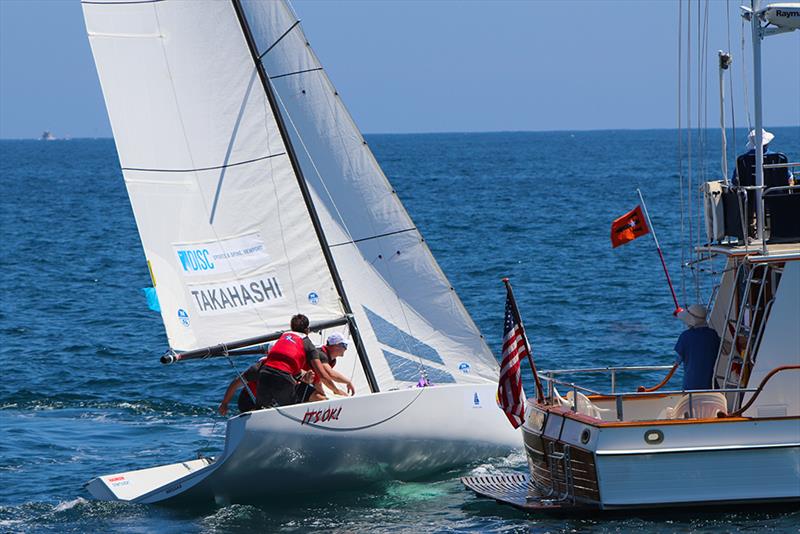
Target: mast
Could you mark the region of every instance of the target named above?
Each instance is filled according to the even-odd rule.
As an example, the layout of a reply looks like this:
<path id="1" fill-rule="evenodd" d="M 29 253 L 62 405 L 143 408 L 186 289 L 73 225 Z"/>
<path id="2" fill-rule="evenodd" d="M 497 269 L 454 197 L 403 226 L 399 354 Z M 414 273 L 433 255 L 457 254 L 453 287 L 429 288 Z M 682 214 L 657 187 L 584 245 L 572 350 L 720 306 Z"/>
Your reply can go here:
<path id="1" fill-rule="evenodd" d="M 264 90 L 269 102 L 293 169 L 300 189 L 331 275 L 348 319 L 348 327 L 353 336 L 354 344 L 368 382 L 372 392 L 379 392 L 379 387 L 367 355 L 339 274 L 334 262 L 323 230 L 295 151 L 282 116 L 270 82 L 260 58 L 250 27 L 243 10 L 240 0 L 231 0 Z"/>
<path id="2" fill-rule="evenodd" d="M 767 255 L 767 249 L 764 236 L 764 221 L 763 188 L 764 181 L 763 170 L 763 132 L 761 70 L 761 41 L 762 37 L 758 14 L 759 0 L 751 0 L 752 14 L 751 18 L 754 76 L 755 140 L 755 155 L 756 159 L 755 172 L 755 200 L 757 224 L 756 233 L 757 239 L 761 240 L 762 254 Z"/>

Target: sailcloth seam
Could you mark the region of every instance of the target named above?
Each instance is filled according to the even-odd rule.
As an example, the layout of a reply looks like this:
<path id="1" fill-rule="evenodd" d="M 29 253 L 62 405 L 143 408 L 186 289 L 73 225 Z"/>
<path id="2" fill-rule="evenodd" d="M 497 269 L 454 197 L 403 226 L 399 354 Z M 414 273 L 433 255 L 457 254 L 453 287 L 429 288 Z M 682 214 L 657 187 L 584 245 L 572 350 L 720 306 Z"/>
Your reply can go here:
<path id="1" fill-rule="evenodd" d="M 319 68 L 315 68 L 302 70 L 283 74 L 272 76 L 269 78 L 272 80 L 285 77 L 311 72 L 319 71 L 323 70 L 320 66 Z"/>
<path id="2" fill-rule="evenodd" d="M 219 170 L 247 164 L 262 161 L 271 158 L 286 155 L 286 151 L 274 154 L 268 155 L 248 160 L 216 166 L 187 169 L 167 169 L 151 168 L 129 167 L 122 167 L 122 171 L 154 172 L 175 173 L 180 173 L 197 172 L 213 170 Z"/>
<path id="3" fill-rule="evenodd" d="M 329 244 L 329 248 L 331 248 L 349 244 L 353 244 L 389 236 L 407 232 L 415 231 L 417 230 L 416 226 L 411 228 L 409 228 L 367 237 L 342 242 L 330 245 Z"/>

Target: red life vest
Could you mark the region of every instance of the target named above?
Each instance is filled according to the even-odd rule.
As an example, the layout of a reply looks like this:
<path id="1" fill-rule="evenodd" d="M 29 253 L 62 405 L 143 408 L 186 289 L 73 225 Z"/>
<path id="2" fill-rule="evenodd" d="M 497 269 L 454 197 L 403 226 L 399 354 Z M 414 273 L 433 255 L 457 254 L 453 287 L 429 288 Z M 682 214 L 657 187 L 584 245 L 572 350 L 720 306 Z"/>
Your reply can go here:
<path id="1" fill-rule="evenodd" d="M 295 332 L 287 332 L 282 335 L 270 349 L 268 353 L 268 359 L 264 365 L 279 370 L 286 372 L 294 376 L 299 375 L 302 370 L 307 367 L 304 345 L 304 341 L 305 335 Z"/>

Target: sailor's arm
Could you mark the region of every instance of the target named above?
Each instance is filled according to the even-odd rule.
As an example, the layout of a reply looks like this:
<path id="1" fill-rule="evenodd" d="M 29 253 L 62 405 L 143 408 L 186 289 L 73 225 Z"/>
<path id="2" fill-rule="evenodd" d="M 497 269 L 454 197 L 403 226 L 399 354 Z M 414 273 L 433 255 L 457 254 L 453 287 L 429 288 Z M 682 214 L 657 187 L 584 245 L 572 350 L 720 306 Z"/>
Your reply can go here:
<path id="1" fill-rule="evenodd" d="M 348 392 L 351 396 L 355 394 L 355 388 L 351 380 L 347 377 L 341 373 L 332 368 L 329 364 L 323 364 L 327 369 L 328 373 L 332 380 L 346 385 Z"/>
<path id="2" fill-rule="evenodd" d="M 218 408 L 219 413 L 224 416 L 227 414 L 228 408 L 228 404 L 235 393 L 241 385 L 241 380 L 237 377 L 235 377 L 228 386 L 225 393 L 223 398 Z"/>
<path id="3" fill-rule="evenodd" d="M 324 363 L 318 358 L 313 358 L 311 362 L 312 369 L 316 372 L 320 379 L 321 383 L 328 387 L 334 394 L 344 396 L 347 395 L 337 387 L 329 373 L 330 367 L 328 364 Z"/>

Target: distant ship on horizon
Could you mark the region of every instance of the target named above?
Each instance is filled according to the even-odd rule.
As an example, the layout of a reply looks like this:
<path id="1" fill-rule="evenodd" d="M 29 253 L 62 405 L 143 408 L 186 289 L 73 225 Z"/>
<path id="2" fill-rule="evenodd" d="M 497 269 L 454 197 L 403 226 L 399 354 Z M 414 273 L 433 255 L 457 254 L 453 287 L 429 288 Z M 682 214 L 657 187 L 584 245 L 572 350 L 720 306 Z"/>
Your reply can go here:
<path id="1" fill-rule="evenodd" d="M 41 136 L 39 140 L 46 141 L 53 141 L 58 139 L 49 131 L 44 131 Z"/>

